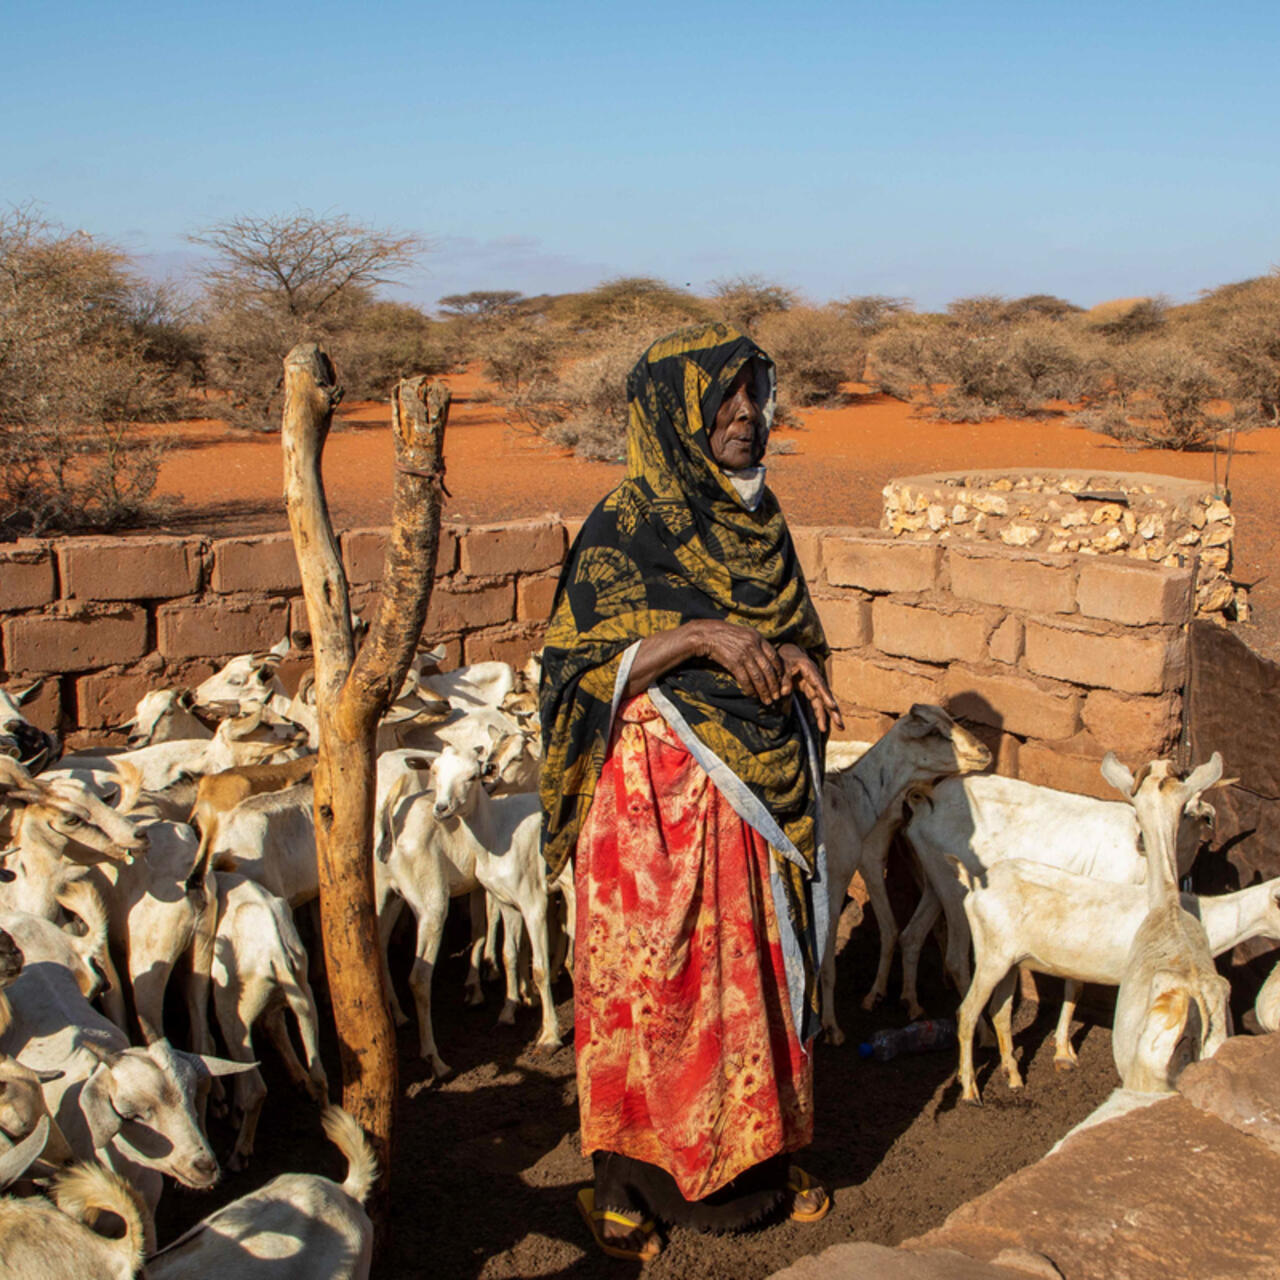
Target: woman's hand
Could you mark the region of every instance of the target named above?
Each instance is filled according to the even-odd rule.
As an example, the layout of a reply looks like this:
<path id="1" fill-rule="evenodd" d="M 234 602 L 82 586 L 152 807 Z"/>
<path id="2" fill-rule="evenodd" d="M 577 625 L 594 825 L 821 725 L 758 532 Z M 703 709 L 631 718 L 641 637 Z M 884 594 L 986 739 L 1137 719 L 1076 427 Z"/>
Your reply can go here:
<path id="1" fill-rule="evenodd" d="M 794 689 L 799 691 L 809 702 L 820 731 L 826 734 L 832 723 L 843 730 L 843 720 L 836 700 L 831 692 L 821 669 L 811 656 L 797 645 L 789 643 L 780 646 L 776 651 L 782 662 L 785 674 L 783 692 L 789 694 Z"/>
<path id="2" fill-rule="evenodd" d="M 756 631 L 748 626 L 717 620 L 699 620 L 685 625 L 693 634 L 696 655 L 717 663 L 731 674 L 745 693 L 769 706 L 789 693 L 784 664 L 777 649 Z"/>

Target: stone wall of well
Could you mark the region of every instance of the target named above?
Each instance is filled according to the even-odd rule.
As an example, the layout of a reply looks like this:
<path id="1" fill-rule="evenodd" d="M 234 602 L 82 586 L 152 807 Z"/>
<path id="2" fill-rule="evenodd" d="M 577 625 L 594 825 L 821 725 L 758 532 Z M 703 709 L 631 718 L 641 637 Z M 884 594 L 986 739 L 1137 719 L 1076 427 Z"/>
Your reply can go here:
<path id="1" fill-rule="evenodd" d="M 1247 617 L 1247 593 L 1230 579 L 1235 521 L 1227 501 L 1209 484 L 1166 476 L 1077 470 L 1045 471 L 1015 469 L 997 472 L 936 473 L 898 478 L 886 484 L 881 528 L 895 536 L 914 541 L 983 541 L 1056 554 L 1117 555 L 1174 568 L 1190 565 L 1196 570 L 1196 614 L 1206 618 Z"/>
<path id="2" fill-rule="evenodd" d="M 1097 762 L 1108 748 L 1135 766 L 1172 748 L 1181 728 L 1191 570 L 1116 558 L 1028 551 L 995 543 L 912 543 L 875 530 L 795 529 L 798 551 L 832 644 L 831 678 L 852 738 L 873 739 L 914 702 L 938 702 L 973 724 L 994 748 L 1000 772 L 1068 789 L 1106 795 Z M 269 648 L 287 634 L 295 641 L 285 678 L 309 661 L 306 616 L 290 537 L 278 534 L 243 538 L 125 537 L 27 541 L 0 548 L 0 657 L 6 686 L 46 678 L 30 718 L 67 736 L 98 735 L 129 718 L 139 697 L 150 688 L 193 686 L 233 654 Z M 423 644 L 445 643 L 448 665 L 500 657 L 519 664 L 540 645 L 558 571 L 578 522 L 550 518 L 498 525 L 443 525 L 439 563 Z M 355 609 L 371 617 L 381 574 L 385 529 L 356 529 L 340 536 Z"/>

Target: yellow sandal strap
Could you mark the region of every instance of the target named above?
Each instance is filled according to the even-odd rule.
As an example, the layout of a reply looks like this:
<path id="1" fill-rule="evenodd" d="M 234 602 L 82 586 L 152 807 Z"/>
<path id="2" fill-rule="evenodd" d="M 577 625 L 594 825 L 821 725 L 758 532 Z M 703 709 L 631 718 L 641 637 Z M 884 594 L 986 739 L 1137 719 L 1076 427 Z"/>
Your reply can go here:
<path id="1" fill-rule="evenodd" d="M 609 1210 L 594 1210 L 593 1217 L 599 1221 L 608 1221 L 620 1225 L 627 1226 L 642 1232 L 652 1232 L 654 1225 L 651 1220 L 638 1220 L 621 1213 Z"/>

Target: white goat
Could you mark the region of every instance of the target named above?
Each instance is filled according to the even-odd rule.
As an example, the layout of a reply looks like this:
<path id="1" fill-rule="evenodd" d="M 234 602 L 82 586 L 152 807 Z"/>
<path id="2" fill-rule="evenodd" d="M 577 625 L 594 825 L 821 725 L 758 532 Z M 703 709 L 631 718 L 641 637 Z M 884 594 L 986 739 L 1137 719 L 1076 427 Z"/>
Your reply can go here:
<path id="1" fill-rule="evenodd" d="M 286 636 L 268 651 L 235 656 L 195 688 L 193 695 L 196 705 L 213 709 L 241 708 L 250 703 L 264 704 L 276 696 L 285 697 L 285 688 L 278 675 L 278 667 L 290 650 L 290 638 Z"/>
<path id="2" fill-rule="evenodd" d="M 1074 1067 L 1076 1058 L 1069 1036 L 1071 1015 L 1081 982 L 1119 985 L 1134 938 L 1148 911 L 1147 889 L 1140 885 L 1108 882 L 1021 859 L 1005 859 L 975 876 L 958 860 L 957 873 L 968 889 L 963 903 L 973 937 L 975 959 L 974 978 L 959 1011 L 960 1077 L 963 1101 L 979 1102 L 972 1062 L 972 1034 L 980 1012 L 990 998 L 1002 1065 L 1011 1089 L 1021 1088 L 1023 1082 L 1012 1053 L 1011 1028 L 1012 997 L 1019 965 L 1067 980 L 1067 996 L 1055 1035 L 1055 1067 Z M 1230 894 L 1200 897 L 1181 895 L 1182 907 L 1202 923 L 1213 956 L 1223 954 L 1247 939 L 1262 936 L 1280 939 L 1280 878 Z"/>
<path id="3" fill-rule="evenodd" d="M 884 857 L 900 812 L 897 808 L 909 787 L 950 774 L 986 768 L 992 759 L 989 750 L 938 706 L 917 703 L 850 767 L 825 778 L 823 796 L 828 863 L 828 909 L 831 921 L 822 969 L 822 1021 L 826 1040 L 837 1045 L 845 1040 L 834 1013 L 835 953 L 836 927 L 853 874 L 861 867 L 880 933 L 880 960 L 876 980 L 863 1005 L 870 1008 L 885 987 L 897 930 L 884 882 Z"/>
<path id="4" fill-rule="evenodd" d="M 117 773 L 125 764 L 139 771 L 142 786 L 146 791 L 162 792 L 184 776 L 193 777 L 219 772 L 234 766 L 261 763 L 280 752 L 293 749 L 306 742 L 306 730 L 259 705 L 242 714 L 222 721 L 210 739 L 170 741 L 112 755 L 76 754 L 63 757 L 56 770 L 48 771 L 51 777 L 78 771 Z"/>
<path id="5" fill-rule="evenodd" d="M 1114 883 L 1142 883 L 1147 876 L 1146 862 L 1138 851 L 1139 825 L 1131 806 L 1061 791 L 996 775 L 942 779 L 927 794 L 913 799 L 904 833 L 924 873 L 925 887 L 914 914 L 902 933 L 903 999 L 912 1018 L 925 1014 L 916 994 L 920 951 L 941 911 L 946 914 L 947 938 L 944 967 L 959 992 L 970 989 L 969 932 L 964 906 L 964 888 L 949 860 L 958 857 L 973 878 L 1003 859 L 1020 858 Z M 1186 874 L 1213 821 L 1213 808 L 1197 800 L 1189 805 L 1178 832 L 1178 875 Z"/>
<path id="6" fill-rule="evenodd" d="M 20 708 L 36 696 L 43 684 L 43 680 L 37 680 L 33 684 L 12 692 L 0 689 L 0 754 L 18 761 L 31 773 L 38 773 L 57 757 L 59 749 L 58 739 L 27 720 Z"/>
<path id="7" fill-rule="evenodd" d="M 317 1175 L 283 1174 L 253 1193 L 225 1205 L 147 1260 L 148 1280 L 207 1280 L 211 1276 L 250 1280 L 367 1280 L 371 1263 L 373 1234 L 371 1221 L 362 1207 L 376 1181 L 377 1169 L 372 1150 L 355 1120 L 337 1107 L 327 1109 L 321 1120 L 326 1134 L 348 1161 L 348 1174 L 342 1185 Z"/>
<path id="8" fill-rule="evenodd" d="M 504 958 L 507 969 L 507 1001 L 500 1019 L 511 1022 L 517 1002 L 518 950 L 524 927 L 528 928 L 533 960 L 533 976 L 542 1006 L 542 1029 L 537 1043 L 540 1048 L 558 1048 L 560 1040 L 550 983 L 547 921 L 548 895 L 540 849 L 540 814 L 537 796 L 522 794 L 491 798 L 481 784 L 482 764 L 478 754 L 467 755 L 447 746 L 431 765 L 432 790 L 409 797 L 397 832 L 395 800 L 387 806 L 392 829 L 381 849 L 388 851 L 384 874 L 374 873 L 384 945 L 389 932 L 388 897 L 393 889 L 409 903 L 418 921 L 416 956 L 410 980 L 418 1010 L 421 1054 L 438 1078 L 450 1070 L 437 1053 L 431 1021 L 431 979 L 450 898 L 482 887 L 499 903 L 504 921 Z M 572 898 L 572 886 L 560 886 Z"/>
<path id="9" fill-rule="evenodd" d="M 1216 972 L 1204 926 L 1182 907 L 1177 891 L 1176 846 L 1178 827 L 1185 806 L 1222 778 L 1222 757 L 1217 753 L 1181 780 L 1166 761 L 1154 761 L 1139 784 L 1112 753 L 1103 758 L 1102 775 L 1134 806 L 1139 819 L 1148 866 L 1147 887 L 1149 910 L 1133 939 L 1118 989 L 1112 1036 L 1112 1053 L 1124 1088 L 1141 1092 L 1171 1092 L 1186 1063 L 1213 1055 L 1230 1032 L 1229 983 Z"/>
<path id="10" fill-rule="evenodd" d="M 290 1078 L 318 1103 L 327 1103 L 328 1083 L 319 1055 L 318 1014 L 306 974 L 307 955 L 285 902 L 245 876 L 220 872 L 217 877 L 218 918 L 212 975 L 214 1006 L 229 1056 L 254 1068 L 236 1078 L 235 1103 L 239 1127 L 234 1149 L 226 1164 L 233 1170 L 242 1169 L 253 1151 L 256 1129 L 267 1088 L 256 1068 L 251 1032 L 256 1021 L 262 1018 L 283 1059 Z M 294 1013 L 307 1065 L 300 1064 L 283 1018 L 286 1007 Z"/>
<path id="11" fill-rule="evenodd" d="M 171 741 L 194 740 L 207 740 L 213 737 L 213 731 L 194 714 L 194 698 L 189 690 L 171 690 L 148 691 L 137 704 L 133 717 L 119 727 L 127 732 L 127 744 L 132 749 Z"/>
<path id="12" fill-rule="evenodd" d="M 96 1164 L 85 1164 L 59 1176 L 53 1188 L 56 1206 L 41 1198 L 0 1200 L 0 1265 L 7 1280 L 75 1280 L 81 1276 L 93 1280 L 131 1280 L 140 1273 L 147 1235 L 147 1217 L 140 1197 L 124 1178 Z M 124 1226 L 120 1236 L 99 1235 L 92 1227 L 103 1213 L 116 1216 Z"/>
<path id="13" fill-rule="evenodd" d="M 0 1049 L 36 1071 L 61 1071 L 61 1077 L 44 1085 L 45 1099 L 77 1159 L 100 1159 L 134 1182 L 152 1212 L 160 1196 L 164 1173 L 193 1188 L 209 1188 L 218 1180 L 218 1165 L 199 1126 L 192 1104 L 200 1081 L 214 1075 L 234 1074 L 248 1069 L 245 1064 L 176 1051 L 163 1039 L 143 1048 L 131 1048 L 123 1032 L 84 1000 L 71 974 L 54 965 L 38 965 L 24 971 L 6 992 L 13 1011 L 13 1023 L 0 1041 Z"/>

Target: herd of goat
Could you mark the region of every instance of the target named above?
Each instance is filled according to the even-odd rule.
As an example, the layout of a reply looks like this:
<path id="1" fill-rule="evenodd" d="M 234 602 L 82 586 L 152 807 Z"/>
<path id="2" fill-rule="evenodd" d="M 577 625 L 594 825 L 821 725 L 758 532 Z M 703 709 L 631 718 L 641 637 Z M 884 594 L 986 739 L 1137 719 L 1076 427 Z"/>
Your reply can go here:
<path id="1" fill-rule="evenodd" d="M 58 756 L 58 743 L 23 717 L 20 695 L 0 692 L 0 1190 L 0 1271 L 13 1277 L 130 1276 L 185 1276 L 366 1277 L 372 1232 L 362 1205 L 377 1174 L 368 1144 L 354 1120 L 328 1103 L 309 957 L 293 915 L 318 899 L 311 775 L 317 741 L 310 680 L 290 697 L 278 677 L 288 645 L 235 658 L 195 689 L 147 694 L 129 725 L 128 749 Z M 960 1096 L 978 1102 L 972 1044 L 988 1005 L 1008 1086 L 1023 1086 L 1010 1041 L 1012 998 L 1020 966 L 1066 980 L 1054 1062 L 1074 1066 L 1069 1028 L 1082 982 L 1119 987 L 1111 1044 L 1122 1088 L 1137 1094 L 1167 1092 L 1185 1063 L 1212 1054 L 1229 1032 L 1228 987 L 1212 959 L 1252 936 L 1280 939 L 1280 879 L 1211 898 L 1179 893 L 1179 884 L 1213 824 L 1203 793 L 1222 780 L 1218 756 L 1183 777 L 1158 760 L 1134 776 L 1110 754 L 1101 769 L 1121 798 L 1111 803 L 988 774 L 990 751 L 938 706 L 916 705 L 873 744 L 831 743 L 824 786 L 825 884 L 832 924 L 822 975 L 824 1036 L 836 1045 L 845 1039 L 835 1016 L 835 924 L 859 872 L 878 924 L 881 959 L 864 1008 L 885 997 L 892 954 L 901 945 L 904 1004 L 918 1017 L 917 971 L 924 940 L 945 921 L 945 972 L 964 996 L 959 1009 Z M 572 868 L 548 885 L 539 849 L 537 659 L 520 671 L 493 661 L 442 673 L 434 653 L 420 655 L 378 732 L 374 881 L 383 956 L 404 903 L 417 921 L 411 974 L 422 1056 L 438 1078 L 448 1072 L 432 1033 L 431 978 L 451 899 L 467 897 L 473 929 L 466 998 L 481 1003 L 481 971 L 501 947 L 506 983 L 503 1021 L 536 995 L 541 1007 L 540 1047 L 561 1043 L 550 982 L 571 953 L 576 915 Z M 206 1106 L 226 1103 L 221 1078 L 230 1079 L 236 1138 L 227 1163 L 238 1170 L 249 1161 L 266 1092 L 252 1036 L 258 1023 L 275 1045 L 291 1078 L 321 1106 L 323 1127 L 350 1165 L 344 1184 L 304 1173 L 279 1177 L 157 1250 L 153 1220 L 166 1175 L 192 1188 L 212 1187 L 220 1173 L 203 1125 Z M 921 893 L 914 916 L 899 935 L 884 879 L 891 849 L 906 849 Z M 191 1048 L 179 1049 L 165 1036 L 165 994 L 175 969 L 183 982 Z M 1255 1005 L 1263 1029 L 1280 1025 L 1280 977 L 1272 975 Z M 227 1056 L 215 1056 L 210 1004 Z M 119 1224 L 113 1234 L 92 1230 L 106 1214 Z M 396 1021 L 407 1021 L 389 981 Z"/>

